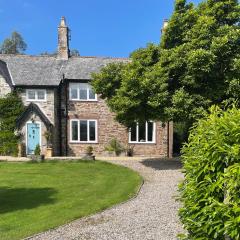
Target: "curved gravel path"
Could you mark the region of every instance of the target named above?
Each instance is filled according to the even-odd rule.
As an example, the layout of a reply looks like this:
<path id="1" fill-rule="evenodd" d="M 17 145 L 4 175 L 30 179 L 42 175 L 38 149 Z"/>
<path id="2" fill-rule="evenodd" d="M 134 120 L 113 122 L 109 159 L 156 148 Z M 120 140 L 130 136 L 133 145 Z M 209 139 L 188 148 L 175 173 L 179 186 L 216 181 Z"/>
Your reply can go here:
<path id="1" fill-rule="evenodd" d="M 177 234 L 183 231 L 177 216 L 177 212 L 179 205 L 174 198 L 177 194 L 177 184 L 183 177 L 180 170 L 181 166 L 178 161 L 163 160 L 121 161 L 116 160 L 113 163 L 124 165 L 137 171 L 144 177 L 145 182 L 138 196 L 130 201 L 89 217 L 77 220 L 65 225 L 30 238 L 36 240 L 70 240 L 172 240 L 177 239 Z"/>

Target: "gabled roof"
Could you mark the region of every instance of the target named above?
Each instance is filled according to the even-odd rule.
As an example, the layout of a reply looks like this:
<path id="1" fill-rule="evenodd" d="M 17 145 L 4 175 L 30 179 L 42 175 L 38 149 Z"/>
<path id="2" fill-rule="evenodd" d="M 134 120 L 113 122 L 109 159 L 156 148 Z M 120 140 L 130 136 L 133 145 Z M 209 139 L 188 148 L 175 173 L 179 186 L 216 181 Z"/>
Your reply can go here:
<path id="1" fill-rule="evenodd" d="M 67 60 L 60 60 L 53 56 L 40 56 L 18 55 L 10 55 L 0 54 L 0 60 L 5 62 L 11 77 L 14 85 L 24 85 L 39 86 L 43 85 L 48 86 L 58 86 L 64 75 L 65 78 L 68 79 L 91 80 L 91 73 L 99 72 L 102 67 L 110 63 L 117 62 L 127 62 L 130 60 L 126 58 L 115 58 L 93 57 L 71 57 Z"/>
<path id="2" fill-rule="evenodd" d="M 6 63 L 0 60 L 0 75 L 4 76 L 3 77 L 7 82 L 12 89 L 12 87 L 13 85 L 11 77 L 8 70 L 7 65 Z"/>
<path id="3" fill-rule="evenodd" d="M 35 103 L 30 103 L 26 108 L 24 112 L 20 115 L 16 122 L 16 125 L 18 129 L 21 125 L 23 123 L 27 121 L 30 114 L 34 113 L 38 115 L 45 125 L 49 128 L 51 128 L 53 124 L 50 121 L 41 110 L 38 105 L 34 104 Z"/>

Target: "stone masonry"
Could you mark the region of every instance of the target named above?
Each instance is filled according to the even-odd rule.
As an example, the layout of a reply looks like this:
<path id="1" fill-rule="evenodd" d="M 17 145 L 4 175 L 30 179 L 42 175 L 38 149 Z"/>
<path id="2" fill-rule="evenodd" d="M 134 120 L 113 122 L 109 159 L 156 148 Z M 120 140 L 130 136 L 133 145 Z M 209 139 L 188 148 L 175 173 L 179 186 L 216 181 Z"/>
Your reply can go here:
<path id="1" fill-rule="evenodd" d="M 98 143 L 69 143 L 68 147 L 69 151 L 69 155 L 78 156 L 83 154 L 89 145 L 93 146 L 95 155 L 104 155 L 108 154 L 105 150 L 106 145 L 108 144 L 111 139 L 115 138 L 125 147 L 130 146 L 134 146 L 134 155 L 145 156 L 159 156 L 163 157 L 167 156 L 167 140 L 167 126 L 159 122 L 156 123 L 156 143 L 145 143 L 129 144 L 128 141 L 129 137 L 128 134 L 128 130 L 114 119 L 114 113 L 110 112 L 109 108 L 107 106 L 105 101 L 98 97 L 98 101 L 94 102 L 88 102 L 68 101 L 68 139 L 70 139 L 70 119 L 92 119 L 97 120 L 98 124 Z"/>
<path id="2" fill-rule="evenodd" d="M 0 97 L 3 97 L 7 94 L 11 92 L 11 89 L 7 82 L 5 80 L 3 76 L 1 74 L 0 76 Z"/>

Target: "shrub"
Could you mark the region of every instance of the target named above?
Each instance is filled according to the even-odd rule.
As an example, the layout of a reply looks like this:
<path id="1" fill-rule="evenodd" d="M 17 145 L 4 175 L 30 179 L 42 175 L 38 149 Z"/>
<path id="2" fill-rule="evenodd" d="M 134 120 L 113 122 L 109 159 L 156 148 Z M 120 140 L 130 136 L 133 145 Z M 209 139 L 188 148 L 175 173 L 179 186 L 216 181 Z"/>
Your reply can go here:
<path id="1" fill-rule="evenodd" d="M 113 138 L 105 148 L 106 151 L 111 152 L 113 152 L 117 155 L 115 156 L 119 156 L 124 150 L 124 148 L 117 139 L 114 138 L 114 140 Z"/>
<path id="2" fill-rule="evenodd" d="M 181 239 L 199 239 L 203 240 L 212 239 L 223 239 L 227 236 L 235 240 L 240 240 L 240 145 L 240 111 L 234 107 L 226 111 L 222 111 L 219 107 L 212 107 L 210 115 L 203 118 L 191 129 L 188 144 L 185 144 L 182 150 L 185 178 L 179 188 L 180 192 L 180 200 L 183 205 L 179 212 L 180 218 L 189 234 Z"/>
<path id="3" fill-rule="evenodd" d="M 86 154 L 89 155 L 93 155 L 93 147 L 91 146 L 87 146 L 86 150 Z"/>
<path id="4" fill-rule="evenodd" d="M 34 151 L 34 155 L 38 156 L 41 155 L 41 151 L 40 146 L 38 143 Z"/>
<path id="5" fill-rule="evenodd" d="M 14 133 L 16 126 L 16 121 L 20 114 L 23 112 L 24 108 L 23 104 L 20 98 L 17 93 L 18 92 L 13 92 L 0 99 L 0 155 L 12 155 L 16 156 L 18 152 L 18 148 L 17 147 L 19 136 L 16 136 Z"/>

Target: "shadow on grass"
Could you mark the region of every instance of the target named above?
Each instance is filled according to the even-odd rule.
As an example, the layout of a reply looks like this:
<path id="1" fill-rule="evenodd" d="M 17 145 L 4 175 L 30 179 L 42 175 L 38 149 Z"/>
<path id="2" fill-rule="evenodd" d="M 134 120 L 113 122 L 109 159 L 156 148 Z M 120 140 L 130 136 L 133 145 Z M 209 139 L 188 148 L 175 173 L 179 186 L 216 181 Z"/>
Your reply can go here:
<path id="1" fill-rule="evenodd" d="M 51 204 L 55 202 L 54 194 L 58 193 L 55 189 L 51 188 L 16 188 L 0 187 L 0 214 L 19 210 L 28 209 L 32 209 L 37 207 L 43 205 Z"/>
<path id="2" fill-rule="evenodd" d="M 144 166 L 153 168 L 157 170 L 177 170 L 182 168 L 182 164 L 180 160 L 173 160 L 155 159 L 147 159 L 140 162 L 144 165 Z"/>

